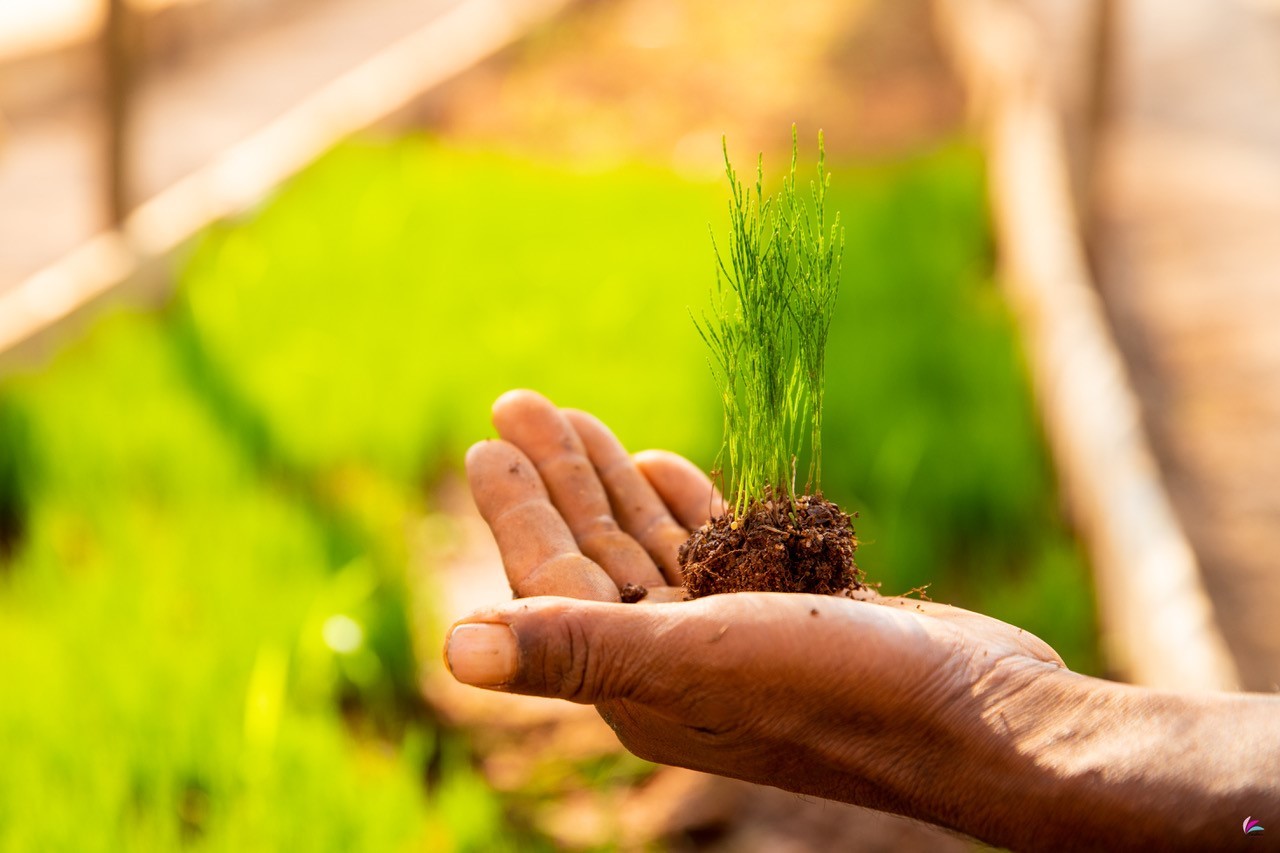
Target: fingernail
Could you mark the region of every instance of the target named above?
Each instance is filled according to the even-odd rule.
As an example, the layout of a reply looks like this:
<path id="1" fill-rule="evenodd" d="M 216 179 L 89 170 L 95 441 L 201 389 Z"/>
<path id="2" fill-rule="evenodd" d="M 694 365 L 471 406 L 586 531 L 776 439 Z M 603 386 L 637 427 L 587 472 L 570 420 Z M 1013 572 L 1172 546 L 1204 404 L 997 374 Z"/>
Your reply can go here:
<path id="1" fill-rule="evenodd" d="M 445 653 L 447 665 L 455 678 L 461 682 L 474 686 L 489 687 L 501 685 L 510 681 L 516 675 L 517 659 L 517 642 L 514 632 L 506 624 L 482 623 L 471 623 L 456 626 L 450 633 L 446 643 Z"/>

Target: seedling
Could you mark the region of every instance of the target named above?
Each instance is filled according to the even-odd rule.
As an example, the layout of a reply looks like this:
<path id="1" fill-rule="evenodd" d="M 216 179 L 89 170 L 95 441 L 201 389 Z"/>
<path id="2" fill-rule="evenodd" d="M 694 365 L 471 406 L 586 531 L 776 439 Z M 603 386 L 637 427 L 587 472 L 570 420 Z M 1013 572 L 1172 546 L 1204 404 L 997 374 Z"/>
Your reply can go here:
<path id="1" fill-rule="evenodd" d="M 725 168 L 730 190 L 730 229 L 724 253 L 712 237 L 716 260 L 716 281 L 711 311 L 694 324 L 710 350 L 710 365 L 721 392 L 724 414 L 724 439 L 717 469 L 730 510 L 695 532 L 679 551 L 689 598 L 721 592 L 752 590 L 834 593 L 860 585 L 853 555 L 856 545 L 850 516 L 821 496 L 821 438 L 826 345 L 838 291 L 845 236 L 838 213 L 828 226 L 825 207 L 830 178 L 826 170 L 824 139 L 819 132 L 817 176 L 806 199 L 797 188 L 798 139 L 793 126 L 791 167 L 777 195 L 764 195 L 763 158 L 758 159 L 754 188 L 745 188 L 733 168 L 724 143 Z M 796 488 L 797 470 L 808 453 L 803 493 Z"/>

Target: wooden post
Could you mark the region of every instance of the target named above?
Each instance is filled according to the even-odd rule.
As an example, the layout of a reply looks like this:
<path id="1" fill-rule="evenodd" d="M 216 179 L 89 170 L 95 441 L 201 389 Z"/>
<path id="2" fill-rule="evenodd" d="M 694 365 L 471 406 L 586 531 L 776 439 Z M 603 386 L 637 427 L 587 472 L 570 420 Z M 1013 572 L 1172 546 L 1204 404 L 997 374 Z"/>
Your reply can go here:
<path id="1" fill-rule="evenodd" d="M 129 9 L 126 0 L 107 0 L 107 10 L 102 35 L 103 89 L 102 93 L 103 131 L 104 207 L 108 225 L 115 229 L 122 224 L 131 207 L 130 137 L 131 99 L 134 67 Z"/>
<path id="2" fill-rule="evenodd" d="M 1106 126 L 1112 115 L 1117 92 L 1117 65 L 1119 49 L 1118 19 L 1122 11 L 1120 0 L 1093 0 L 1088 62 L 1088 84 L 1087 99 L 1081 119 L 1083 124 L 1083 142 L 1082 171 L 1077 198 L 1077 212 L 1086 243 L 1090 243 L 1094 218 L 1094 203 L 1097 180 L 1096 176 L 1101 160 L 1101 150 L 1105 142 Z"/>

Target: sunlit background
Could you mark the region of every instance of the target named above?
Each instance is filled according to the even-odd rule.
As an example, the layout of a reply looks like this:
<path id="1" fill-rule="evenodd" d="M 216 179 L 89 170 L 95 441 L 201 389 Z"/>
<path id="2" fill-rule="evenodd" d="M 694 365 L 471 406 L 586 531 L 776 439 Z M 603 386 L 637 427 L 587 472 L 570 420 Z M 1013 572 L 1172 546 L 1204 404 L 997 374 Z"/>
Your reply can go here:
<path id="1" fill-rule="evenodd" d="M 709 233 L 726 225 L 721 136 L 742 170 L 762 151 L 767 179 L 777 185 L 795 122 L 807 170 L 823 128 L 849 248 L 828 358 L 824 488 L 858 517 L 859 565 L 888 594 L 928 585 L 927 595 L 1012 621 L 1051 642 L 1074 669 L 1103 674 L 1088 564 L 1064 520 L 1016 327 L 998 288 L 982 153 L 923 0 L 799 3 L 614 0 L 597 3 L 523 3 L 536 11 L 504 47 L 333 148 L 253 205 L 184 239 L 138 293 L 102 300 L 5 362 L 0 395 L 0 849 L 508 849 L 743 846 L 747 838 L 817 850 L 836 837 L 925 849 L 961 843 L 852 810 L 796 821 L 794 803 L 665 771 L 628 756 L 590 713 L 451 687 L 438 664 L 444 627 L 468 607 L 510 595 L 459 477 L 465 447 L 489 435 L 488 404 L 506 388 L 530 387 L 604 418 L 630 448 L 669 447 L 710 468 L 720 443 L 719 399 L 689 315 L 705 306 L 715 276 Z M 125 6 L 115 41 L 104 37 L 105 3 L 0 0 L 0 292 L 12 287 L 402 37 L 456 10 L 450 0 L 149 0 Z"/>

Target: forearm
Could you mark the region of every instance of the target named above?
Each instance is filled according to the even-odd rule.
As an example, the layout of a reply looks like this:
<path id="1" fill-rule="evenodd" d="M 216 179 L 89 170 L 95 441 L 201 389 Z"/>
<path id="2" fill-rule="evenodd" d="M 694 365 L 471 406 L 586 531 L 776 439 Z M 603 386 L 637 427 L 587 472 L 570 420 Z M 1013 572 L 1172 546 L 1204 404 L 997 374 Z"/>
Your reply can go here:
<path id="1" fill-rule="evenodd" d="M 1027 674 L 986 698 L 983 712 L 990 792 L 997 807 L 981 817 L 984 827 L 957 827 L 1013 847 L 1128 847 L 1155 842 L 1162 848 L 1215 848 L 1248 842 L 1240 827 L 1245 816 L 1275 814 L 1280 804 L 1280 697 L 1231 694 L 1181 694 L 1135 688 L 1060 671 Z"/>

